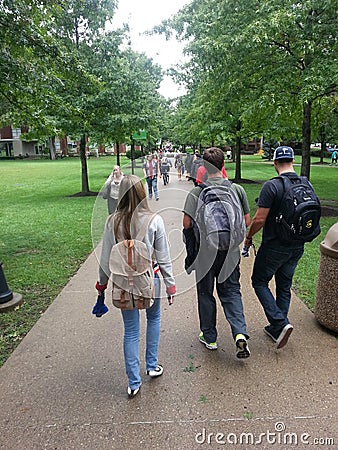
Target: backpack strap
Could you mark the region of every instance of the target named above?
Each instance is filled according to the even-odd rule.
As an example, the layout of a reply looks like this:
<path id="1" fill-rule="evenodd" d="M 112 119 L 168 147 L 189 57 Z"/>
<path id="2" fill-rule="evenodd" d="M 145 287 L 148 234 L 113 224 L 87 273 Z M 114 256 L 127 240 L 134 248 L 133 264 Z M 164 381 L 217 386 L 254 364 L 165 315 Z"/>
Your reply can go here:
<path id="1" fill-rule="evenodd" d="M 226 179 L 224 179 L 223 183 L 222 181 L 222 186 L 225 186 L 230 188 L 232 184 L 232 182 L 230 180 Z"/>
<path id="2" fill-rule="evenodd" d="M 124 240 L 123 242 L 125 247 L 127 248 L 128 252 L 128 264 L 131 268 L 133 266 L 132 255 L 132 249 L 134 245 L 134 241 L 132 240 Z"/>
<path id="3" fill-rule="evenodd" d="M 284 175 L 282 174 L 271 179 L 281 180 L 283 187 L 283 192 L 285 193 L 287 189 L 288 188 L 294 184 L 297 183 L 301 183 L 305 181 L 302 179 L 307 177 L 302 177 L 297 175 L 297 174 L 288 175 Z"/>
<path id="4" fill-rule="evenodd" d="M 283 181 L 283 184 L 285 180 L 289 180 L 290 182 L 295 181 L 304 181 L 303 179 L 305 178 L 306 180 L 306 177 L 302 177 L 296 174 L 291 174 L 289 175 L 283 174 L 280 175 L 273 178 L 274 179 L 279 179 Z"/>
<path id="5" fill-rule="evenodd" d="M 133 254 L 134 240 L 130 240 L 124 239 L 123 244 L 127 249 L 127 263 L 131 270 L 128 270 L 128 281 L 130 286 L 133 286 L 133 278 L 132 271 L 136 269 L 134 264 L 133 263 Z M 120 300 L 121 302 L 125 301 L 122 297 L 122 295 L 124 299 L 124 292 L 125 291 L 121 290 L 121 296 Z"/>
<path id="6" fill-rule="evenodd" d="M 224 179 L 222 183 L 220 185 L 216 184 L 208 184 L 207 181 L 200 184 L 199 186 L 201 189 L 201 191 L 206 188 L 209 187 L 213 187 L 222 186 L 231 187 L 232 183 L 228 180 Z"/>

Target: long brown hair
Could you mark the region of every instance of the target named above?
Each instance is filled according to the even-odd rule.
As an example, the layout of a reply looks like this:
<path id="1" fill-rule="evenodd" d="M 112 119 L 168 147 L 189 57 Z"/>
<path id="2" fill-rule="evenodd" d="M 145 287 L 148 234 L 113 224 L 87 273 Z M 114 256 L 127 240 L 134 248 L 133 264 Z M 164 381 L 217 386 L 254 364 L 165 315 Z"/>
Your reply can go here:
<path id="1" fill-rule="evenodd" d="M 131 225 L 133 229 L 137 228 L 137 223 L 139 214 L 151 214 L 147 201 L 145 188 L 140 178 L 135 175 L 124 175 L 120 184 L 117 209 L 116 213 L 114 215 L 114 235 L 120 239 L 131 239 Z"/>

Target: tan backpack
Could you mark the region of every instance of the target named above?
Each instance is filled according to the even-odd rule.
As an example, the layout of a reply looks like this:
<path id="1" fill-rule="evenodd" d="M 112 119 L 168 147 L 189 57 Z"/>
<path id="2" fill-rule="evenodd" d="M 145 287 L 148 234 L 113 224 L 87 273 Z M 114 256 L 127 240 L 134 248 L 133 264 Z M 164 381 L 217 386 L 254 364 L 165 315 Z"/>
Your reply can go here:
<path id="1" fill-rule="evenodd" d="M 115 307 L 126 310 L 139 309 L 143 309 L 151 307 L 154 301 L 154 275 L 151 255 L 146 245 L 143 241 L 150 222 L 145 219 L 135 239 L 124 240 L 113 246 L 110 256 L 110 265 L 112 284 L 112 300 Z"/>

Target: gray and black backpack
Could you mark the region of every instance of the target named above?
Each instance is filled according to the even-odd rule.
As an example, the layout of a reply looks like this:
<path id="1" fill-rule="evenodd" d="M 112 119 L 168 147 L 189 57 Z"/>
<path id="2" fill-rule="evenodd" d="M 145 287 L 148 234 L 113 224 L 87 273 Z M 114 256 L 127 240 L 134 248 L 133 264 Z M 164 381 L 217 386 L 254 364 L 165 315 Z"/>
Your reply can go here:
<path id="1" fill-rule="evenodd" d="M 220 251 L 227 251 L 239 246 L 245 238 L 246 230 L 242 207 L 239 199 L 236 193 L 231 187 L 231 182 L 226 180 L 220 185 L 211 185 L 203 183 L 200 186 L 202 189 L 199 196 L 195 221 L 196 238 L 199 243 L 203 239 L 209 248 Z"/>

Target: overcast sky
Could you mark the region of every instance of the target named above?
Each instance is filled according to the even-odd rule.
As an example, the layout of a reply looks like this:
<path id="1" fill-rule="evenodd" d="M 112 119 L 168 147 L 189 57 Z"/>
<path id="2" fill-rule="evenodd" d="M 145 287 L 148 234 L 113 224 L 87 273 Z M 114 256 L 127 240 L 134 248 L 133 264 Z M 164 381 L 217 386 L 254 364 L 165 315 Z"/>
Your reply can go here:
<path id="1" fill-rule="evenodd" d="M 132 46 L 136 51 L 146 53 L 147 56 L 152 58 L 154 62 L 160 65 L 165 69 L 183 60 L 182 47 L 175 39 L 168 41 L 165 40 L 164 36 L 140 36 L 140 33 L 152 29 L 155 25 L 159 25 L 161 21 L 168 18 L 190 1 L 188 0 L 119 0 L 119 6 L 114 18 L 113 24 L 118 26 L 128 22 L 130 29 Z M 165 77 L 161 85 L 160 93 L 167 98 L 172 98 L 182 94 L 177 85 L 172 81 L 170 77 Z"/>

